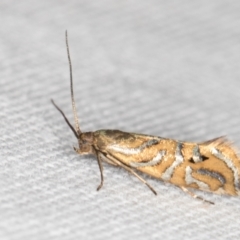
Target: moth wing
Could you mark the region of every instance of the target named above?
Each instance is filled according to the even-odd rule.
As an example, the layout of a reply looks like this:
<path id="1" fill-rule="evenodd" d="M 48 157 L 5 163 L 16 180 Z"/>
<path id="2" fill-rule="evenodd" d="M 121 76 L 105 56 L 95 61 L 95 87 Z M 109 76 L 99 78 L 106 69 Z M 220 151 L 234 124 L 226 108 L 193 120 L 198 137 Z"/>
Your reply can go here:
<path id="1" fill-rule="evenodd" d="M 203 142 L 198 145 L 202 146 L 201 145 L 206 147 L 209 148 L 214 148 L 218 149 L 224 153 L 231 153 L 237 157 L 238 158 L 239 153 L 239 149 L 233 145 L 233 142 L 227 139 L 226 136 L 223 136 L 216 138 Z"/>
<path id="2" fill-rule="evenodd" d="M 227 140 L 226 136 L 222 136 L 209 140 L 199 143 L 199 144 L 204 145 L 212 145 L 214 147 L 227 143 L 229 144 L 230 143 L 228 139 Z"/>

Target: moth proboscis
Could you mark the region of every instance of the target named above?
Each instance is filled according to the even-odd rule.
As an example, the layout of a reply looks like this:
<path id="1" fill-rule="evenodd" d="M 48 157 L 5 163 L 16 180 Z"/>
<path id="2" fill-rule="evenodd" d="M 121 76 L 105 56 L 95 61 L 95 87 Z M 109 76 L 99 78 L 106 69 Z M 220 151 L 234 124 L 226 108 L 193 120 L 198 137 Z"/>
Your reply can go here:
<path id="1" fill-rule="evenodd" d="M 158 179 L 174 184 L 193 197 L 200 199 L 211 204 L 215 204 L 213 202 L 206 200 L 190 191 L 189 188 L 193 188 L 219 194 L 234 195 L 240 195 L 240 160 L 234 148 L 228 140 L 222 137 L 199 143 L 179 141 L 171 139 L 148 135 L 124 132 L 119 130 L 98 130 L 94 132 L 81 132 L 76 110 L 73 90 L 72 69 L 68 42 L 67 31 L 66 32 L 66 43 L 70 72 L 70 80 L 71 98 L 75 124 L 74 128 L 61 109 L 51 100 L 53 104 L 62 115 L 78 141 L 78 148 L 73 148 L 79 155 L 88 154 L 92 154 L 96 156 L 100 171 L 101 180 L 97 190 L 103 186 L 104 179 L 102 161 L 106 162 L 114 166 L 121 167 L 138 178 L 142 182 L 156 195 L 156 191 L 138 173 L 139 171 Z"/>

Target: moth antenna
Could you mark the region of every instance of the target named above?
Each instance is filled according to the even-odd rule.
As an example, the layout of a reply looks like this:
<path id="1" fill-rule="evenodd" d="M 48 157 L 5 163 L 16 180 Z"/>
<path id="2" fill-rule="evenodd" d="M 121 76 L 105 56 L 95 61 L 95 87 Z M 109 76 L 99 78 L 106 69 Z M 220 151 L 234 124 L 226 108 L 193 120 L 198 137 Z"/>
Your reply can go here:
<path id="1" fill-rule="evenodd" d="M 73 126 L 72 126 L 67 118 L 61 109 L 57 106 L 53 100 L 52 98 L 51 101 L 53 105 L 54 105 L 56 109 L 60 112 L 68 125 L 73 132 L 77 139 L 79 138 L 79 137 Z"/>
<path id="2" fill-rule="evenodd" d="M 74 117 L 75 125 L 75 129 L 78 135 L 78 137 L 81 133 L 80 127 L 79 126 L 79 122 L 78 118 L 75 104 L 73 88 L 72 71 L 72 67 L 69 48 L 68 42 L 68 38 L 67 31 L 66 29 L 66 35 L 65 33 L 66 39 L 66 45 L 68 58 L 70 73 L 70 82 L 71 96 L 72 106 Z"/>

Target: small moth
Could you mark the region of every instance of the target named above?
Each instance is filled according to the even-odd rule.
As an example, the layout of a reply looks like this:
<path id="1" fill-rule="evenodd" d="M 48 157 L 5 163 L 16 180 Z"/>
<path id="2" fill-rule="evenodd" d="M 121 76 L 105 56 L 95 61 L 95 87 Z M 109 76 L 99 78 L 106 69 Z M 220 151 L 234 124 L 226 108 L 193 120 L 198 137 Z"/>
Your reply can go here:
<path id="1" fill-rule="evenodd" d="M 88 154 L 92 154 L 96 156 L 100 170 L 101 180 L 97 190 L 103 186 L 104 179 L 102 162 L 104 161 L 114 166 L 121 167 L 138 178 L 142 182 L 155 194 L 157 194 L 155 190 L 138 174 L 139 171 L 158 179 L 164 181 L 174 184 L 193 197 L 204 201 L 213 204 L 213 202 L 208 201 L 194 194 L 188 188 L 193 188 L 219 194 L 234 195 L 240 195 L 240 161 L 235 150 L 229 141 L 223 137 L 219 137 L 208 141 L 198 143 L 179 141 L 162 137 L 133 133 L 124 132 L 119 130 L 100 130 L 93 132 L 82 132 L 80 128 L 75 105 L 73 89 L 72 70 L 67 33 L 66 31 L 66 43 L 70 72 L 70 84 L 72 105 L 75 123 L 75 129 L 71 124 L 61 109 L 52 101 L 53 104 L 62 115 L 68 125 L 78 140 L 78 148 L 73 148 L 79 155 Z"/>

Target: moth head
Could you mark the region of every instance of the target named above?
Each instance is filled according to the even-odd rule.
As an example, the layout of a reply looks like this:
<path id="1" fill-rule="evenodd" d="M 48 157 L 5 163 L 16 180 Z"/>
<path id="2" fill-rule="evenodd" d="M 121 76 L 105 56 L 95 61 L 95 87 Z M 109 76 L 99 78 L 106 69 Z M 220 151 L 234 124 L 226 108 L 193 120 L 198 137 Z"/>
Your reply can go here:
<path id="1" fill-rule="evenodd" d="M 94 154 L 95 152 L 93 146 L 93 141 L 94 139 L 93 132 L 83 132 L 85 133 L 80 133 L 78 140 L 79 147 L 78 149 L 74 148 L 77 153 L 80 154 Z"/>

